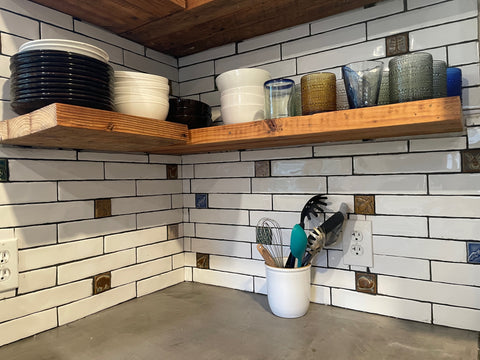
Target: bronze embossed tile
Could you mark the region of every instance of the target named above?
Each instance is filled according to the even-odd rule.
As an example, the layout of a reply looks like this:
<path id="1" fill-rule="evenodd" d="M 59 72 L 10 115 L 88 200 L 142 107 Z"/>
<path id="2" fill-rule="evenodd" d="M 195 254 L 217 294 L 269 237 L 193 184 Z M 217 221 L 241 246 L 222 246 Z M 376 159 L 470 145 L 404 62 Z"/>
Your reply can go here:
<path id="1" fill-rule="evenodd" d="M 355 195 L 354 198 L 354 211 L 356 214 L 371 215 L 375 214 L 375 197 L 372 195 Z"/>
<path id="2" fill-rule="evenodd" d="M 462 151 L 461 156 L 462 154 L 462 166 L 463 172 L 480 172 L 480 149 L 475 149 L 473 150 L 466 150 Z"/>
<path id="3" fill-rule="evenodd" d="M 6 159 L 0 159 L 0 180 L 1 182 L 5 182 L 9 180 L 9 175 L 8 160 Z"/>
<path id="4" fill-rule="evenodd" d="M 209 254 L 197 253 L 196 256 L 196 260 L 197 268 L 204 269 L 209 269 Z"/>
<path id="5" fill-rule="evenodd" d="M 366 273 L 362 273 L 356 272 L 355 276 L 356 280 L 356 291 L 372 294 L 377 294 L 377 276 L 376 274 Z"/>
<path id="6" fill-rule="evenodd" d="M 104 273 L 94 276 L 93 283 L 93 289 L 94 295 L 101 293 L 110 289 L 111 287 L 111 272 L 106 272 L 108 273 Z"/>
<path id="7" fill-rule="evenodd" d="M 255 177 L 269 177 L 270 175 L 270 161 L 256 161 L 255 164 Z"/>
<path id="8" fill-rule="evenodd" d="M 95 218 L 101 218 L 111 216 L 111 199 L 96 199 L 94 203 L 95 211 Z"/>
<path id="9" fill-rule="evenodd" d="M 408 53 L 409 49 L 409 38 L 408 33 L 402 33 L 386 37 L 386 51 L 387 57 L 404 54 Z"/>
<path id="10" fill-rule="evenodd" d="M 178 179 L 178 165 L 174 164 L 168 164 L 166 167 L 167 175 L 167 179 Z"/>
<path id="11" fill-rule="evenodd" d="M 167 226 L 167 236 L 168 240 L 173 239 L 175 239 L 179 237 L 179 224 L 172 224 Z"/>

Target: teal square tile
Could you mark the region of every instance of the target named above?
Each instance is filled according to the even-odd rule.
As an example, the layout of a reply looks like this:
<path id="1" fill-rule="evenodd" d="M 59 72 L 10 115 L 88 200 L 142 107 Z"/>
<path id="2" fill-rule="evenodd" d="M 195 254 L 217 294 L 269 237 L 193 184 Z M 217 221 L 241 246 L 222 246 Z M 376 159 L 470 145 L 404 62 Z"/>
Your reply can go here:
<path id="1" fill-rule="evenodd" d="M 467 245 L 467 262 L 469 263 L 480 264 L 480 242 L 468 242 Z"/>
<path id="2" fill-rule="evenodd" d="M 198 209 L 203 209 L 208 208 L 208 195 L 206 194 L 195 194 L 195 207 Z"/>

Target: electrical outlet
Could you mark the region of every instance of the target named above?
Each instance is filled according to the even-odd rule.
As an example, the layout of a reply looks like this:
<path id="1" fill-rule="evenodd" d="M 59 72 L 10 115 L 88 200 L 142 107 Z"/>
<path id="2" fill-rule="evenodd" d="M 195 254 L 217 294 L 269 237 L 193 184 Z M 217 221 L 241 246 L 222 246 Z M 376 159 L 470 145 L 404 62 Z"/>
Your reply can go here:
<path id="1" fill-rule="evenodd" d="M 372 237 L 371 222 L 362 220 L 347 220 L 343 232 L 343 236 L 342 240 L 343 244 L 343 258 L 344 264 L 369 267 L 373 267 L 373 254 Z"/>
<path id="2" fill-rule="evenodd" d="M 18 287 L 18 256 L 17 239 L 10 239 L 8 240 L 0 240 L 0 293 L 8 290 L 14 289 Z"/>

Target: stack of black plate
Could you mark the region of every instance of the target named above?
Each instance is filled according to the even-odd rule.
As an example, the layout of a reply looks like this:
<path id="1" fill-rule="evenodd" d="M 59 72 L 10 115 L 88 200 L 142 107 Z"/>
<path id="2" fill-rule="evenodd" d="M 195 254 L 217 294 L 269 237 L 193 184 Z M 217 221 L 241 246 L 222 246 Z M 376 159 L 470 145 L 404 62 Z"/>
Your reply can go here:
<path id="1" fill-rule="evenodd" d="M 207 104 L 200 101 L 189 99 L 178 99 L 169 99 L 169 112 L 166 120 L 168 121 L 180 123 L 187 125 L 189 129 L 201 128 L 210 126 L 212 124 L 211 115 L 211 107 Z"/>
<path id="2" fill-rule="evenodd" d="M 11 81 L 10 89 L 11 95 L 11 107 L 18 114 L 24 114 L 55 102 L 107 110 L 113 110 L 113 69 L 108 63 L 89 56 L 73 52 L 56 50 L 27 50 L 15 54 L 10 58 Z"/>

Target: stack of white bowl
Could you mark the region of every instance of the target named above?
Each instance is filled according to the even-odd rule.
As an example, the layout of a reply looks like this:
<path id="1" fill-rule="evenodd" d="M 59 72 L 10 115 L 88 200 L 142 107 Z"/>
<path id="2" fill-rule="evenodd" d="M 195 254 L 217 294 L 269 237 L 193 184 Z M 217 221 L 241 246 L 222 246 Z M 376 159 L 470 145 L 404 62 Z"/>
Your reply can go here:
<path id="1" fill-rule="evenodd" d="M 164 120 L 167 118 L 169 107 L 169 92 L 170 90 L 167 78 L 161 76 L 150 74 L 128 71 L 115 71 L 114 92 L 114 103 L 117 111 L 126 114 Z"/>
<path id="2" fill-rule="evenodd" d="M 247 68 L 242 68 L 225 72 L 219 75 L 216 79 L 217 87 L 221 93 L 221 111 L 224 124 L 233 124 L 265 119 L 265 108 L 264 83 L 272 78 L 269 72 L 261 69 Z"/>

